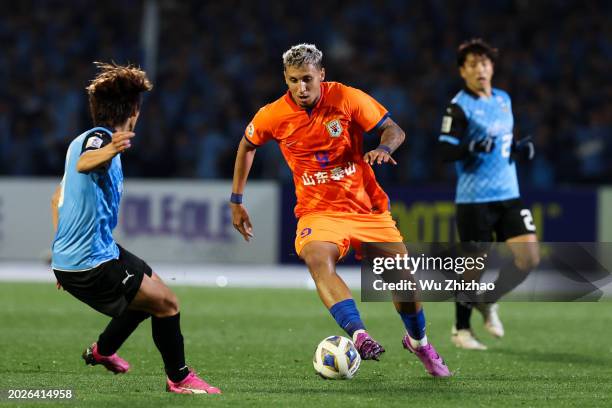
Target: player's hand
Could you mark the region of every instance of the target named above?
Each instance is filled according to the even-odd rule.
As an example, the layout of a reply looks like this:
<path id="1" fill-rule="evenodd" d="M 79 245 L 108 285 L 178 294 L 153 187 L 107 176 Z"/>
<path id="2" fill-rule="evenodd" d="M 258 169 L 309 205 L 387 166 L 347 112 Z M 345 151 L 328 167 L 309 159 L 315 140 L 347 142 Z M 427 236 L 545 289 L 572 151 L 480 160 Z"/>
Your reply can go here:
<path id="1" fill-rule="evenodd" d="M 470 153 L 489 153 L 495 149 L 495 143 L 494 138 L 490 136 L 479 140 L 473 140 L 469 142 L 468 149 Z"/>
<path id="2" fill-rule="evenodd" d="M 370 165 L 376 164 L 380 165 L 384 163 L 392 163 L 393 165 L 397 165 L 397 163 L 391 156 L 388 152 L 382 149 L 375 149 L 368 152 L 364 155 L 364 161 Z"/>
<path id="3" fill-rule="evenodd" d="M 232 222 L 234 227 L 244 238 L 247 242 L 254 237 L 253 232 L 253 228 L 247 211 L 242 204 L 230 203 L 232 214 Z"/>
<path id="4" fill-rule="evenodd" d="M 532 136 L 530 135 L 512 144 L 510 159 L 511 162 L 515 161 L 526 160 L 532 160 L 535 155 L 535 145 L 532 140 L 533 140 Z"/>
<path id="5" fill-rule="evenodd" d="M 135 132 L 125 131 L 119 131 L 112 134 L 112 140 L 111 144 L 116 153 L 121 153 L 131 147 L 131 138 L 135 137 Z"/>
<path id="6" fill-rule="evenodd" d="M 57 290 L 63 289 L 61 283 L 60 285 L 59 281 L 56 280 L 56 286 Z"/>

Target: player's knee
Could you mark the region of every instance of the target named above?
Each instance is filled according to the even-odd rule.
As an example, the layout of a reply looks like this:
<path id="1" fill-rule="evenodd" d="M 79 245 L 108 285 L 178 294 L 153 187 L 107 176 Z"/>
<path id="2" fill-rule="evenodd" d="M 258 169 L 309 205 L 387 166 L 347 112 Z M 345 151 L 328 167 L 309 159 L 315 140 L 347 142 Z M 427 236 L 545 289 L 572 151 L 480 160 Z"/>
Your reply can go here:
<path id="1" fill-rule="evenodd" d="M 168 295 L 165 299 L 165 307 L 169 315 L 175 315 L 180 312 L 179 311 L 179 304 L 177 296 L 172 292 L 173 291 L 168 290 Z"/>
<path id="2" fill-rule="evenodd" d="M 165 293 L 160 299 L 157 306 L 157 313 L 154 315 L 157 317 L 167 317 L 176 315 L 179 311 L 179 306 L 178 299 L 172 291 L 165 287 Z"/>
<path id="3" fill-rule="evenodd" d="M 333 267 L 334 262 L 326 254 L 318 253 L 314 251 L 303 251 L 302 257 L 312 274 L 317 276 L 328 273 L 333 272 L 334 268 Z"/>
<path id="4" fill-rule="evenodd" d="M 515 264 L 519 270 L 527 272 L 531 271 L 538 266 L 540 262 L 540 258 L 539 253 L 530 253 L 529 255 L 517 257 L 515 260 Z"/>

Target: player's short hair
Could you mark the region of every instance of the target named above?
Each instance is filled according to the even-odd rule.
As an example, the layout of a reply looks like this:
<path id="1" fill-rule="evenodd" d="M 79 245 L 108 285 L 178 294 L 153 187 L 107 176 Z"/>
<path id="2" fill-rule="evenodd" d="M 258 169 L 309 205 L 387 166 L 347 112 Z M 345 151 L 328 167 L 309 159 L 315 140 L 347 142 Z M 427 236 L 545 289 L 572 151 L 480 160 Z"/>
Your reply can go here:
<path id="1" fill-rule="evenodd" d="M 302 44 L 295 45 L 282 54 L 283 64 L 283 68 L 285 69 L 291 66 L 296 67 L 311 64 L 318 68 L 322 68 L 322 63 L 323 53 L 313 44 L 302 43 Z"/>
<path id="2" fill-rule="evenodd" d="M 90 111 L 94 125 L 112 127 L 122 124 L 140 108 L 141 100 L 141 93 L 152 89 L 152 85 L 145 72 L 138 67 L 131 65 L 122 66 L 115 63 L 108 63 L 94 62 L 99 71 L 86 89 L 88 94 Z"/>
<path id="3" fill-rule="evenodd" d="M 463 66 L 468 55 L 470 54 L 479 55 L 479 56 L 483 55 L 490 59 L 494 63 L 498 56 L 498 49 L 493 47 L 483 40 L 479 38 L 474 38 L 464 42 L 459 46 L 457 54 L 457 63 L 459 67 Z"/>

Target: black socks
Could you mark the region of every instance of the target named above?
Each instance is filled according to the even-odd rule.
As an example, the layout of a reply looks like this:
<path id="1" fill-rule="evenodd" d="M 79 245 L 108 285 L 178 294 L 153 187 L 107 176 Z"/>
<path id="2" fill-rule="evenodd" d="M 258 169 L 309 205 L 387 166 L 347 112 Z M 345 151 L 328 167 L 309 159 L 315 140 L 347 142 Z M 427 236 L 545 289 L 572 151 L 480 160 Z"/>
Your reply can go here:
<path id="1" fill-rule="evenodd" d="M 506 264 L 500 269 L 499 274 L 495 282 L 495 287 L 487 296 L 489 303 L 497 302 L 500 298 L 514 289 L 528 277 L 530 271 L 525 272 L 517 268 L 513 260 Z"/>
<path id="2" fill-rule="evenodd" d="M 152 316 L 152 333 L 154 342 L 161 354 L 164 362 L 165 369 L 169 379 L 174 382 L 179 382 L 188 376 L 189 372 L 185 362 L 183 336 L 180 329 L 180 312 L 173 316 L 160 318 Z"/>
<path id="3" fill-rule="evenodd" d="M 472 305 L 460 302 L 455 302 L 456 322 L 454 327 L 458 330 L 467 329 L 471 329 L 470 320 L 472 312 Z"/>
<path id="4" fill-rule="evenodd" d="M 98 352 L 104 356 L 109 356 L 115 353 L 138 326 L 143 321 L 150 316 L 148 313 L 139 311 L 127 310 L 119 316 L 112 319 L 103 332 L 99 336 L 97 343 Z"/>

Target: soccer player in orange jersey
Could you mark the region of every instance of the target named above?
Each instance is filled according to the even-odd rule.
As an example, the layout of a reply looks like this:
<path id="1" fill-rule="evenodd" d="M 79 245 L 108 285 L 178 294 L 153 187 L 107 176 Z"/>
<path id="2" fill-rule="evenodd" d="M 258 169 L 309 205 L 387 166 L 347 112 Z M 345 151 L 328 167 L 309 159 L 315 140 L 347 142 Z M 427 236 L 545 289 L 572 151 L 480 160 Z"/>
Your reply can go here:
<path id="1" fill-rule="evenodd" d="M 306 264 L 316 285 L 319 296 L 337 322 L 353 339 L 362 359 L 378 359 L 385 349 L 369 335 L 365 328 L 348 287 L 336 272 L 336 262 L 347 254 L 351 246 L 359 253 L 362 242 L 388 242 L 390 246 L 396 245 L 397 254 L 407 253 L 402 238 L 389 212 L 389 199 L 376 180 L 371 165 L 387 163 L 396 164 L 391 155 L 403 142 L 405 135 L 401 128 L 392 120 L 384 107 L 364 92 L 337 82 L 324 82 L 325 71 L 322 65 L 322 53 L 312 44 L 301 44 L 292 47 L 283 54 L 284 76 L 289 92 L 260 109 L 247 127 L 238 149 L 234 172 L 231 202 L 233 225 L 248 242 L 253 235 L 253 228 L 246 209 L 242 203 L 242 195 L 257 147 L 271 140 L 278 144 L 293 174 L 297 200 L 295 214 L 298 219 L 295 244 L 296 252 Z M 432 376 L 450 376 L 450 371 L 425 336 L 425 318 L 420 303 L 394 302 L 406 328 L 403 345 L 420 359 Z M 381 144 L 375 149 L 363 154 L 363 132 L 375 131 L 381 138 Z"/>

